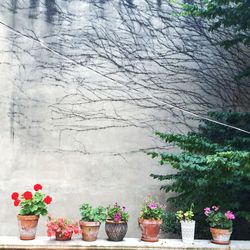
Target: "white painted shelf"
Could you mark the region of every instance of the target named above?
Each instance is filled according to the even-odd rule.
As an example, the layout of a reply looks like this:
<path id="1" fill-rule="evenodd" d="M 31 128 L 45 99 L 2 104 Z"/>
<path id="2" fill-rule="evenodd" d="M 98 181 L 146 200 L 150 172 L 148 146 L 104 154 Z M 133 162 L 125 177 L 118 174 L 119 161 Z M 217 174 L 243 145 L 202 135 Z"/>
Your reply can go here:
<path id="1" fill-rule="evenodd" d="M 155 243 L 147 243 L 135 238 L 126 238 L 120 242 L 114 242 L 102 239 L 98 239 L 97 241 L 93 242 L 87 242 L 82 240 L 78 238 L 75 238 L 70 241 L 60 242 L 52 238 L 44 237 L 38 237 L 34 240 L 28 241 L 23 241 L 18 238 L 19 237 L 0 236 L 0 249 L 10 249 L 15 250 L 19 249 L 28 250 L 34 249 L 39 250 L 60 250 L 73 250 L 77 249 L 84 250 L 104 250 L 108 249 L 121 250 L 144 250 L 155 249 L 178 250 L 197 250 L 195 249 L 211 250 L 213 249 L 218 250 L 222 249 L 229 250 L 250 250 L 250 241 L 231 241 L 231 244 L 227 246 L 222 246 L 213 244 L 209 241 L 205 240 L 195 240 L 194 244 L 190 245 L 183 244 L 181 240 L 175 239 L 162 239 Z"/>

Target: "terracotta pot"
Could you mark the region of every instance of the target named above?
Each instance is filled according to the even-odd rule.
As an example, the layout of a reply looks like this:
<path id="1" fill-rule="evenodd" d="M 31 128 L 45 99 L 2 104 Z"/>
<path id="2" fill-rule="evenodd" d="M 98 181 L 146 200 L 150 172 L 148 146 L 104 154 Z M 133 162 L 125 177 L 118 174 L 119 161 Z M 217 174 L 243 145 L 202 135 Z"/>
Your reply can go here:
<path id="1" fill-rule="evenodd" d="M 152 220 L 140 218 L 139 219 L 138 221 L 142 232 L 142 235 L 141 239 L 142 241 L 151 242 L 156 242 L 159 240 L 158 236 L 160 231 L 160 227 L 162 223 L 162 220 Z"/>
<path id="2" fill-rule="evenodd" d="M 61 233 L 56 233 L 56 240 L 59 241 L 66 241 L 71 240 L 72 236 L 73 233 L 72 233 L 69 235 L 67 236 L 59 234 Z"/>
<path id="3" fill-rule="evenodd" d="M 210 240 L 214 243 L 217 244 L 226 245 L 230 244 L 230 238 L 232 233 L 233 232 L 228 229 L 224 229 L 210 228 L 210 231 L 212 235 L 213 240 Z"/>
<path id="4" fill-rule="evenodd" d="M 106 220 L 105 226 L 105 230 L 109 240 L 114 241 L 122 241 L 125 236 L 127 232 L 128 227 L 127 222 L 119 221 L 121 222 L 116 222 L 108 220 Z"/>
<path id="5" fill-rule="evenodd" d="M 31 240 L 35 239 L 37 226 L 39 218 L 39 216 L 37 215 L 17 215 L 19 229 L 20 235 L 20 239 L 23 240 Z"/>
<path id="6" fill-rule="evenodd" d="M 82 239 L 85 241 L 94 241 L 98 238 L 97 237 L 101 223 L 99 222 L 94 222 L 80 221 L 79 223 L 82 233 Z"/>

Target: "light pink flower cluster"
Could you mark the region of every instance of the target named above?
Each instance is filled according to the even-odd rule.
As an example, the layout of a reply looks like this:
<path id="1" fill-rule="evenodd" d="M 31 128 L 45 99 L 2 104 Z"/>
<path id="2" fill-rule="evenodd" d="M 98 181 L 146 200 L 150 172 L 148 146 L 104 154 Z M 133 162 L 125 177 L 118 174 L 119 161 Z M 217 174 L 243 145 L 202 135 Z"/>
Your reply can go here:
<path id="1" fill-rule="evenodd" d="M 208 215 L 212 212 L 211 211 L 210 207 L 206 207 L 205 209 L 204 207 L 204 213 L 206 216 L 210 216 Z"/>
<path id="2" fill-rule="evenodd" d="M 212 208 L 216 213 L 219 209 L 219 206 L 217 206 L 213 205 Z"/>
<path id="3" fill-rule="evenodd" d="M 63 218 L 53 219 L 49 218 L 51 219 L 47 222 L 47 235 L 50 237 L 55 235 L 58 234 L 63 237 L 71 237 L 73 233 L 77 234 L 81 232 L 80 231 L 77 223 L 73 223 Z"/>
<path id="4" fill-rule="evenodd" d="M 212 209 L 209 207 L 204 208 L 204 213 L 207 217 L 208 216 L 212 213 L 213 216 L 214 212 L 218 212 L 219 210 L 219 206 L 214 206 L 216 205 L 212 206 Z M 224 214 L 228 220 L 233 220 L 235 219 L 235 215 L 232 213 L 234 212 L 228 211 Z"/>
<path id="5" fill-rule="evenodd" d="M 204 208 L 204 214 L 207 216 L 209 216 L 211 212 L 215 211 L 214 212 L 220 211 L 219 210 L 219 206 L 217 206 L 213 205 L 212 208 L 212 209 L 209 207 Z"/>
<path id="6" fill-rule="evenodd" d="M 228 211 L 225 213 L 225 217 L 226 216 L 228 220 L 234 220 L 235 219 L 235 215 L 232 213 L 234 212 Z"/>

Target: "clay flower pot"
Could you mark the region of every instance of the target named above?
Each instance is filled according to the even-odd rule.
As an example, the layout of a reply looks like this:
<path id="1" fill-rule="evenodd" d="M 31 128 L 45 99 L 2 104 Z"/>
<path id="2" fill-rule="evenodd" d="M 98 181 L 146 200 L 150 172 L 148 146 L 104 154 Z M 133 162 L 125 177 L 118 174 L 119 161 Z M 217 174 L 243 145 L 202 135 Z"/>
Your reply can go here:
<path id="1" fill-rule="evenodd" d="M 56 233 L 56 240 L 59 241 L 66 241 L 71 240 L 72 236 L 73 233 L 70 233 L 70 234 L 66 236 L 59 233 Z"/>
<path id="2" fill-rule="evenodd" d="M 162 220 L 152 220 L 140 218 L 139 219 L 138 221 L 142 232 L 142 236 L 141 239 L 142 241 L 151 242 L 156 242 L 159 240 L 158 237 L 160 231 L 160 227 L 162 223 Z"/>
<path id="3" fill-rule="evenodd" d="M 119 222 L 115 222 L 110 220 L 106 220 L 105 226 L 105 230 L 109 240 L 114 241 L 122 241 L 125 236 L 127 232 L 128 227 L 127 222 L 121 221 Z"/>
<path id="4" fill-rule="evenodd" d="M 217 244 L 226 245 L 230 244 L 230 239 L 232 232 L 232 231 L 228 229 L 224 229 L 210 228 L 210 231 L 212 235 L 213 240 L 211 240 L 211 242 Z"/>
<path id="5" fill-rule="evenodd" d="M 85 241 L 94 241 L 98 238 L 97 237 L 101 223 L 99 222 L 94 222 L 80 221 L 79 224 L 81 229 L 82 235 L 82 239 Z"/>
<path id="6" fill-rule="evenodd" d="M 20 233 L 20 239 L 23 240 L 31 240 L 35 239 L 37 226 L 39 218 L 39 216 L 37 215 L 17 215 L 19 231 Z"/>

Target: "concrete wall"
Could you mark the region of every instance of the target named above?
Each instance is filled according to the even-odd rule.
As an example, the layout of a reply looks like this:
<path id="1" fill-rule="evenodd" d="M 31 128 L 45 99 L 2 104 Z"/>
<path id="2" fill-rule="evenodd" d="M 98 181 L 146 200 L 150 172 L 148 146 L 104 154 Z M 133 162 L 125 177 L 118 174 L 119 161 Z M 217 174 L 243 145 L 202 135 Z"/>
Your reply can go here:
<path id="1" fill-rule="evenodd" d="M 0 185 L 1 222 L 0 235 L 17 235 L 16 215 L 18 211 L 12 204 L 10 196 L 13 191 L 23 192 L 32 188 L 35 183 L 41 183 L 44 187 L 44 191 L 54 198 L 49 210 L 53 216 L 66 216 L 79 220 L 79 205 L 83 202 L 89 202 L 95 205 L 101 204 L 107 206 L 116 202 L 128 207 L 130 214 L 128 237 L 135 237 L 139 235 L 137 220 L 139 209 L 144 197 L 149 194 L 157 195 L 164 203 L 167 198 L 165 194 L 159 191 L 160 183 L 149 177 L 150 173 L 162 173 L 173 171 L 168 167 L 161 167 L 144 152 L 152 150 L 161 150 L 166 147 L 152 134 L 156 130 L 175 132 L 187 132 L 185 116 L 177 110 L 173 110 L 167 103 L 171 103 L 180 107 L 202 113 L 212 109 L 214 103 L 224 105 L 219 95 L 212 95 L 219 93 L 216 84 L 205 86 L 206 79 L 197 73 L 200 66 L 191 60 L 188 56 L 177 51 L 177 45 L 183 44 L 175 38 L 179 31 L 172 28 L 166 31 L 162 16 L 155 16 L 159 11 L 160 1 L 155 5 L 153 15 L 143 10 L 139 13 L 132 13 L 141 9 L 133 7 L 133 1 L 128 1 L 130 13 L 127 18 L 138 17 L 144 18 L 145 26 L 132 23 L 135 30 L 130 32 L 120 16 L 126 10 L 107 1 L 107 6 L 85 1 L 32 1 L 14 1 L 10 4 L 1 3 L 0 20 L 23 33 L 26 37 L 11 32 L 4 26 L 0 25 L 0 119 L 1 123 L 0 138 L 0 164 L 1 168 Z M 206 46 L 205 55 L 195 55 L 203 60 L 210 52 L 213 57 L 216 71 L 220 62 L 217 55 Z M 152 24 L 156 32 L 162 28 L 162 33 L 155 37 L 144 28 Z M 45 235 L 44 223 L 46 219 L 42 217 L 38 234 Z M 44 44 L 55 50 L 56 54 L 45 49 Z M 172 18 L 162 7 L 162 14 Z M 39 42 L 30 39 L 26 36 L 38 38 Z M 220 85 L 219 91 L 224 92 L 224 88 Z M 206 67 L 206 75 L 210 72 Z M 137 1 L 138 7 L 142 1 Z"/>
<path id="2" fill-rule="evenodd" d="M 16 43 L 9 32 L 0 27 L 1 47 L 0 104 L 1 132 L 0 151 L 1 177 L 0 188 L 1 192 L 0 201 L 2 205 L 0 217 L 1 222 L 0 235 L 18 235 L 16 216 L 18 209 L 13 206 L 10 196 L 13 191 L 22 192 L 32 189 L 35 183 L 41 183 L 44 187 L 44 191 L 53 197 L 53 202 L 49 208 L 50 215 L 59 216 L 65 216 L 78 220 L 80 217 L 78 208 L 81 203 L 88 202 L 94 205 L 102 205 L 107 206 L 116 202 L 127 207 L 130 214 L 128 237 L 139 235 L 137 220 L 139 209 L 144 197 L 149 194 L 157 195 L 165 202 L 165 194 L 159 191 L 159 183 L 150 178 L 149 174 L 153 172 L 159 172 L 156 162 L 146 155 L 145 150 L 161 146 L 152 134 L 154 129 L 140 123 L 136 118 L 146 120 L 154 111 L 137 108 L 133 105 L 118 101 L 108 100 L 104 101 L 96 99 L 91 104 L 86 97 L 93 98 L 76 79 L 96 76 L 90 72 L 78 73 L 85 70 L 80 67 L 75 67 L 73 75 L 61 75 L 59 68 L 50 69 L 50 67 L 41 70 L 42 64 L 36 62 L 40 60 L 44 62 L 51 57 L 59 67 L 61 59 L 55 57 L 46 51 L 42 51 L 40 57 L 36 60 L 37 52 L 33 51 L 31 57 L 27 51 L 32 44 L 39 50 L 39 46 L 24 38 L 19 38 L 20 44 Z M 46 235 L 45 223 L 46 218 L 41 218 L 38 235 Z M 22 46 L 10 51 L 11 44 Z M 98 91 L 94 94 L 105 94 L 104 91 Z M 104 228 L 100 234 L 104 237 Z M 14 56 L 19 54 L 22 58 L 18 58 Z"/>

